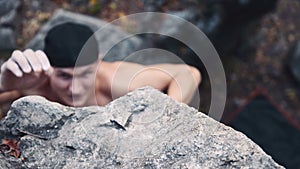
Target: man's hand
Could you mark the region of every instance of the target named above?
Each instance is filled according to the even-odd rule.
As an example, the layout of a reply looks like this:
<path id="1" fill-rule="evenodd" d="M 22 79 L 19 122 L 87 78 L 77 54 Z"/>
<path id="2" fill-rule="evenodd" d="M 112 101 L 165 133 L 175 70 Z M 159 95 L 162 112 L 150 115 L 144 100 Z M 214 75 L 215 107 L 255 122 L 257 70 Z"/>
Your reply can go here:
<path id="1" fill-rule="evenodd" d="M 0 82 L 1 89 L 5 91 L 12 90 L 22 90 L 31 88 L 37 86 L 46 80 L 49 74 L 52 72 L 53 68 L 51 67 L 48 59 L 44 52 L 40 50 L 36 51 L 30 50 L 32 49 L 28 49 L 23 52 L 16 50 L 13 52 L 11 57 L 1 66 Z"/>

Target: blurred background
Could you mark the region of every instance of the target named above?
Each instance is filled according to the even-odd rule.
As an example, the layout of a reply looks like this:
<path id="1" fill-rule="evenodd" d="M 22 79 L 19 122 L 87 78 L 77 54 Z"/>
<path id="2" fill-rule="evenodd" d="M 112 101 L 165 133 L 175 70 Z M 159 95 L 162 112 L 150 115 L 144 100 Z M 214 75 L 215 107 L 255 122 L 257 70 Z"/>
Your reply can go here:
<path id="1" fill-rule="evenodd" d="M 225 70 L 227 82 L 227 100 L 222 122 L 242 131 L 257 143 L 278 162 L 288 168 L 300 169 L 300 42 L 300 0 L 294 0 L 170 0 L 45 0 L 0 0 L 0 53 L 1 63 L 10 56 L 11 51 L 15 49 L 23 49 L 38 32 L 43 25 L 48 22 L 57 10 L 61 9 L 90 16 L 109 22 L 126 15 L 141 12 L 164 12 L 184 18 L 200 28 L 209 38 L 219 54 Z M 208 112 L 210 105 L 211 92 L 209 78 L 203 65 L 196 55 L 185 45 L 171 38 L 154 35 L 141 36 L 139 37 L 147 43 L 142 48 L 155 47 L 170 51 L 181 57 L 186 63 L 197 67 L 203 73 L 203 82 L 199 87 L 201 98 L 199 111 Z"/>

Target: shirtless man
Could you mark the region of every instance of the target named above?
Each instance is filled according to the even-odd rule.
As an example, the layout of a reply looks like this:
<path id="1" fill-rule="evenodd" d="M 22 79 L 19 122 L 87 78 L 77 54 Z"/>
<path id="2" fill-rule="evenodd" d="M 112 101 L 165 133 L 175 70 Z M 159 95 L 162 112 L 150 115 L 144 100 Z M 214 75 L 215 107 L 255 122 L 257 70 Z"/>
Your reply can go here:
<path id="1" fill-rule="evenodd" d="M 107 62 L 99 60 L 98 48 L 87 52 L 89 56 L 78 63 L 77 58 L 84 44 L 94 34 L 89 28 L 81 24 L 65 23 L 52 28 L 48 33 L 45 39 L 45 48 L 43 52 L 42 50 L 34 51 L 28 48 L 24 51 L 15 50 L 7 61 L 1 66 L 0 83 L 0 91 L 3 91 L 0 95 L 0 103 L 4 103 L 5 101 L 29 95 L 39 95 L 56 102 L 69 106 L 82 107 L 80 106 L 98 105 L 102 106 L 134 89 L 148 85 L 165 92 L 172 98 L 180 102 L 189 103 L 201 80 L 201 74 L 196 68 L 182 64 L 158 64 L 147 66 L 126 62 Z M 96 40 L 92 39 L 96 45 L 97 46 Z"/>

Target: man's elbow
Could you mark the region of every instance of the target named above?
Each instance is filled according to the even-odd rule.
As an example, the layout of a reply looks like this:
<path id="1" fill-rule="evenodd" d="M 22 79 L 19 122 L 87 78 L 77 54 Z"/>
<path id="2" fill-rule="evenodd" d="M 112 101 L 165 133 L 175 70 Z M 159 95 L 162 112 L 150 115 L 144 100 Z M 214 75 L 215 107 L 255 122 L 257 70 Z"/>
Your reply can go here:
<path id="1" fill-rule="evenodd" d="M 194 78 L 196 83 L 199 85 L 200 84 L 202 79 L 201 74 L 201 72 L 196 68 L 192 66 L 190 66 L 191 72 L 193 76 L 193 78 Z"/>

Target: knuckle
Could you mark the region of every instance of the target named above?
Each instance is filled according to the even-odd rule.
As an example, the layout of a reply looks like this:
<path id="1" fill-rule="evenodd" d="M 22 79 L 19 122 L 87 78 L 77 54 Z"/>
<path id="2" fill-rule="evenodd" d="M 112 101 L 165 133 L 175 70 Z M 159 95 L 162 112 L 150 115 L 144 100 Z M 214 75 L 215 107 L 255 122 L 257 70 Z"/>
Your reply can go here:
<path id="1" fill-rule="evenodd" d="M 18 54 L 23 53 L 19 50 L 14 50 L 12 54 L 12 56 Z"/>
<path id="2" fill-rule="evenodd" d="M 21 51 L 19 50 L 15 50 L 15 52 L 14 50 L 10 59 L 16 59 L 17 61 L 18 57 L 19 59 L 21 55 L 23 55 Z"/>
<path id="3" fill-rule="evenodd" d="M 35 54 L 38 58 L 43 59 L 44 57 L 44 56 L 43 52 L 39 50 L 40 51 L 35 51 Z"/>
<path id="4" fill-rule="evenodd" d="M 45 53 L 41 50 L 36 50 L 35 53 L 38 53 L 43 54 Z"/>
<path id="5" fill-rule="evenodd" d="M 36 50 L 38 51 L 35 51 L 35 53 L 37 56 L 41 56 L 42 54 L 40 50 Z"/>
<path id="6" fill-rule="evenodd" d="M 27 49 L 23 51 L 25 52 L 23 53 L 33 53 L 33 50 L 31 49 Z"/>
<path id="7" fill-rule="evenodd" d="M 38 55 L 41 59 L 48 60 L 48 58 L 44 52 L 40 50 L 38 50 L 37 52 L 36 50 L 36 55 Z"/>

